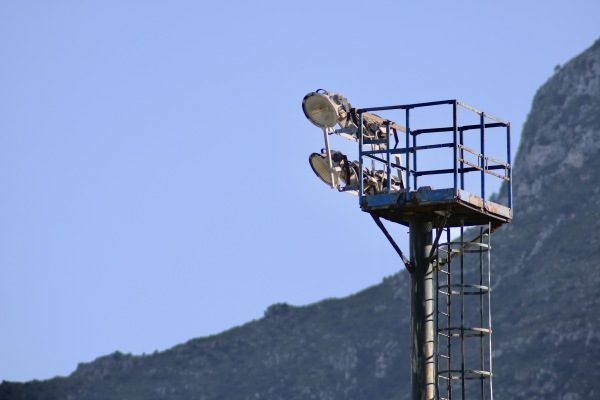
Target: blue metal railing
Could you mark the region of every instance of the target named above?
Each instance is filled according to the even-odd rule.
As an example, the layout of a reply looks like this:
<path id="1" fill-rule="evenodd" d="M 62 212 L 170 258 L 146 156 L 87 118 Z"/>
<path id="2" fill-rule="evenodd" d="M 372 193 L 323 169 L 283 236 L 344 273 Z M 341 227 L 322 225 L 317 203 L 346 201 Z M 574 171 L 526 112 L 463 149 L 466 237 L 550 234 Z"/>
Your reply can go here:
<path id="1" fill-rule="evenodd" d="M 359 200 L 361 204 L 364 196 L 364 162 L 366 158 L 383 164 L 387 179 L 386 191 L 391 190 L 391 175 L 393 167 L 404 175 L 404 189 L 409 193 L 418 188 L 419 177 L 424 176 L 452 174 L 452 186 L 455 193 L 465 189 L 465 175 L 472 172 L 480 172 L 478 195 L 485 200 L 486 192 L 486 177 L 490 176 L 507 181 L 508 197 L 508 207 L 512 209 L 512 180 L 510 123 L 478 110 L 458 100 L 446 100 L 433 102 L 381 107 L 364 108 L 356 110 L 359 122 L 358 126 L 359 156 Z M 403 111 L 405 119 L 405 146 L 398 148 L 397 136 L 395 147 L 391 147 L 390 120 L 384 120 L 386 137 L 378 140 L 364 139 L 364 118 L 373 112 L 384 111 Z M 411 109 L 452 105 L 452 124 L 448 126 L 418 129 L 411 129 Z M 420 170 L 419 153 L 428 150 L 441 148 L 453 148 L 452 167 L 428 170 Z M 503 161 L 489 156 L 486 147 L 486 135 L 492 131 L 497 131 L 497 128 L 504 128 L 506 136 L 506 153 Z M 434 144 L 418 145 L 418 136 L 426 134 L 452 132 L 452 141 Z M 479 115 L 479 124 L 459 124 L 459 112 L 460 108 Z M 465 132 L 479 129 L 479 149 L 475 150 L 465 146 Z M 392 161 L 394 156 L 404 156 L 406 165 L 402 166 Z M 464 156 L 468 153 L 475 155 L 477 163 L 468 161 Z M 373 149 L 373 145 L 381 145 L 385 143 L 385 148 Z M 505 172 L 501 174 L 496 172 L 501 170 Z"/>

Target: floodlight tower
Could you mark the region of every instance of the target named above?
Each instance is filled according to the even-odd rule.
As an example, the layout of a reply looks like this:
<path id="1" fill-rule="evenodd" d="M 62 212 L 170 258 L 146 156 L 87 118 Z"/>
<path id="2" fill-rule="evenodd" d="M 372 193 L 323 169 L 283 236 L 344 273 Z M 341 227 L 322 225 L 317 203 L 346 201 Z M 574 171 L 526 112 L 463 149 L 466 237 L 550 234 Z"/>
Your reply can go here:
<path id="1" fill-rule="evenodd" d="M 360 208 L 370 215 L 401 258 L 410 274 L 411 324 L 411 372 L 412 400 L 493 398 L 491 336 L 491 232 L 512 219 L 512 169 L 510 163 L 510 124 L 456 100 L 355 109 L 344 96 L 320 89 L 305 96 L 302 105 L 305 116 L 323 131 L 325 146 L 320 153 L 311 154 L 308 161 L 316 175 L 333 189 L 358 195 Z M 410 257 L 406 257 L 384 225 L 382 219 L 409 227 Z M 346 155 L 329 147 L 332 134 L 358 143 L 358 160 L 350 162 Z M 499 179 L 507 182 L 508 194 L 503 204 L 486 200 L 486 182 L 490 179 Z M 505 143 L 505 157 L 493 158 L 486 152 L 486 137 L 493 133 L 496 144 L 499 136 Z M 450 122 L 434 128 L 427 113 L 436 110 L 433 115 L 438 116 L 440 108 Z M 372 112 L 381 112 L 400 116 L 406 126 L 397 124 Z M 428 185 L 418 186 L 423 179 L 432 179 L 446 187 L 441 190 Z M 459 230 L 459 240 L 452 241 L 451 228 Z M 423 152 L 426 156 L 427 170 L 421 167 Z"/>

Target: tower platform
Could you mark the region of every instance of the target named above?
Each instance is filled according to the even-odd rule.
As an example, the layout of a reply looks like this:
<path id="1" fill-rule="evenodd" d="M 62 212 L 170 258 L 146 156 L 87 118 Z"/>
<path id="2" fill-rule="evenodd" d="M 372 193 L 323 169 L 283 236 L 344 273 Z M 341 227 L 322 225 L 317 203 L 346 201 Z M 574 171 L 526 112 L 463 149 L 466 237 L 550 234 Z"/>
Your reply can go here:
<path id="1" fill-rule="evenodd" d="M 431 219 L 435 226 L 437 220 L 442 220 L 445 215 L 450 214 L 444 226 L 451 227 L 482 225 L 491 223 L 494 228 L 509 222 L 512 218 L 512 212 L 510 208 L 490 201 L 486 201 L 480 197 L 464 190 L 451 188 L 439 189 L 428 187 L 422 187 L 417 190 L 410 190 L 404 189 L 396 192 L 382 193 L 371 195 L 364 195 L 361 200 L 361 209 L 366 212 L 371 213 L 385 219 L 408 226 L 410 219 L 420 216 Z M 431 218 L 437 215 L 441 218 Z"/>

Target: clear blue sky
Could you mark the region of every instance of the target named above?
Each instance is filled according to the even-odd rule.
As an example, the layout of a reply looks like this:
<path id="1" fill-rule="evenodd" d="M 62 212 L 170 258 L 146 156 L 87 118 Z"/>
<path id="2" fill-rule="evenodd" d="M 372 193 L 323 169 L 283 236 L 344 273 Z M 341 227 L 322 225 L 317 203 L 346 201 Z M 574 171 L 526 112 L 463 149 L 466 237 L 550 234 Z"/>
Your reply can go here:
<path id="1" fill-rule="evenodd" d="M 213 2 L 174 0 L 34 1 L 0 1 L 0 319 L 0 379 L 22 381 L 70 374 L 78 364 L 117 350 L 139 354 L 168 348 L 193 338 L 213 334 L 261 317 L 267 306 L 280 301 L 302 306 L 325 298 L 346 296 L 378 282 L 402 268 L 397 256 L 367 214 L 360 212 L 356 198 L 331 191 L 314 176 L 307 163 L 308 154 L 322 148 L 322 133 L 305 119 L 300 104 L 305 93 L 321 88 L 343 93 L 354 106 L 367 107 L 456 98 L 513 123 L 516 144 L 536 89 L 552 75 L 555 66 L 566 62 L 600 38 L 599 1 L 406 2 L 400 1 L 227 1 Z"/>

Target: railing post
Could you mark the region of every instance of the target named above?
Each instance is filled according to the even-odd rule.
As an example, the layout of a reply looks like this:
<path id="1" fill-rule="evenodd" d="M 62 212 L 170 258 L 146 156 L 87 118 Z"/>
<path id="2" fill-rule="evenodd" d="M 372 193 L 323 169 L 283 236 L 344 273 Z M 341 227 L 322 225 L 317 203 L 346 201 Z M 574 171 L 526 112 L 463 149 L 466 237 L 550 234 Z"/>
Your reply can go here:
<path id="1" fill-rule="evenodd" d="M 485 147 L 485 114 L 483 111 L 480 115 L 480 141 L 481 163 L 482 170 L 481 173 L 481 198 L 485 201 L 485 178 L 486 170 Z"/>
<path id="2" fill-rule="evenodd" d="M 362 206 L 362 200 L 364 195 L 363 174 L 363 115 L 361 111 L 359 111 L 359 125 L 358 129 L 359 159 L 359 205 Z"/>
<path id="3" fill-rule="evenodd" d="M 454 171 L 453 176 L 453 186 L 455 194 L 458 194 L 458 147 L 457 143 L 458 139 L 458 127 L 457 104 L 458 104 L 457 100 L 453 100 L 453 143 L 454 147 L 453 164 Z"/>
<path id="4" fill-rule="evenodd" d="M 417 152 L 417 135 L 413 133 L 412 138 L 413 160 L 413 168 L 415 173 L 413 175 L 413 186 L 416 191 L 418 188 L 418 179 Z"/>
<path id="5" fill-rule="evenodd" d="M 509 122 L 507 125 L 507 153 L 508 175 L 509 180 L 508 185 L 508 208 L 512 209 L 512 171 L 511 148 L 511 127 Z"/>
<path id="6" fill-rule="evenodd" d="M 411 166 L 410 159 L 410 154 L 409 150 L 410 146 L 410 123 L 409 118 L 410 108 L 406 108 L 406 124 L 405 122 L 406 133 L 405 137 L 406 137 L 405 143 L 406 155 L 406 182 L 407 196 L 410 196 L 410 170 Z"/>
<path id="7" fill-rule="evenodd" d="M 387 191 L 389 192 L 391 189 L 391 164 L 390 143 L 390 121 L 386 121 L 386 154 L 387 166 L 386 170 L 387 176 Z"/>

